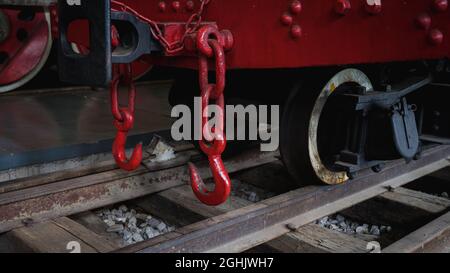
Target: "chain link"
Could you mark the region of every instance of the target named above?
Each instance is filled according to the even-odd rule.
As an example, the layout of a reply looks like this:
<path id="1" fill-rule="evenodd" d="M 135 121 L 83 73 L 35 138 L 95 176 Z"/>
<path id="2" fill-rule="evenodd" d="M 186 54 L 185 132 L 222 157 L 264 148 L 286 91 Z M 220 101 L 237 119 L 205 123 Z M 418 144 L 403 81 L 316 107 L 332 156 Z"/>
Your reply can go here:
<path id="1" fill-rule="evenodd" d="M 202 117 L 202 128 L 203 132 L 200 146 L 203 152 L 209 156 L 215 155 L 219 155 L 225 150 L 226 142 L 224 132 L 224 95 L 223 93 L 225 85 L 225 64 L 224 49 L 217 40 L 210 39 L 208 42 L 212 49 L 215 61 L 216 83 L 214 84 L 209 83 L 208 76 L 208 59 L 206 55 L 202 54 L 199 57 L 199 77 L 202 101 L 202 106 L 201 113 L 210 113 L 209 108 L 212 102 L 218 109 L 216 119 L 216 123 L 214 128 L 209 127 L 208 117 L 203 114 Z M 209 133 L 214 132 L 214 137 Z"/>
<path id="2" fill-rule="evenodd" d="M 193 34 L 199 27 L 202 21 L 202 16 L 206 7 L 210 2 L 212 0 L 200 0 L 200 6 L 197 12 L 193 13 L 188 20 L 185 25 L 185 32 L 179 40 L 172 42 L 168 42 L 165 38 L 163 33 L 161 29 L 156 22 L 144 16 L 129 6 L 125 4 L 115 0 L 111 2 L 120 10 L 131 13 L 141 20 L 149 24 L 153 36 L 162 44 L 168 54 L 174 54 L 183 50 L 184 48 L 184 41 L 188 35 Z"/>
<path id="3" fill-rule="evenodd" d="M 131 64 L 119 64 L 114 66 L 114 73 L 113 71 L 114 76 L 111 85 L 111 90 L 110 94 L 111 100 L 111 110 L 116 121 L 120 122 L 124 120 L 122 113 L 122 109 L 127 109 L 130 113 L 134 114 L 135 110 L 136 88 L 132 78 Z M 119 105 L 119 100 L 118 91 L 119 85 L 122 83 L 128 86 L 128 106 L 121 109 Z"/>
<path id="4" fill-rule="evenodd" d="M 142 144 L 138 144 L 134 149 L 131 157 L 128 161 L 126 154 L 126 141 L 128 132 L 133 128 L 134 124 L 135 103 L 136 95 L 136 88 L 132 78 L 131 64 L 119 64 L 114 66 L 114 77 L 110 87 L 111 109 L 114 119 L 114 124 L 117 130 L 116 137 L 114 141 L 112 150 L 115 160 L 119 167 L 125 170 L 132 171 L 139 167 L 142 160 Z M 120 83 L 122 83 L 128 87 L 128 105 L 120 108 L 118 91 Z"/>

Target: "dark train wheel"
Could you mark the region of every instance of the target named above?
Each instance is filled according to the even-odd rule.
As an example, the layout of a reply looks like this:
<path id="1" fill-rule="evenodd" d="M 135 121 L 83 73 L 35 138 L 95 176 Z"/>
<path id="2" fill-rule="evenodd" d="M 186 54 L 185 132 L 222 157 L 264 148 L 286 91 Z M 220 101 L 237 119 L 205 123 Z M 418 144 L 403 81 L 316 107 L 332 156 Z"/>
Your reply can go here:
<path id="1" fill-rule="evenodd" d="M 347 173 L 333 168 L 330 158 L 339 148 L 339 144 L 329 148 L 334 143 L 342 143 L 341 133 L 335 127 L 345 128 L 340 124 L 346 120 L 334 106 L 332 102 L 333 94 L 339 87 L 345 84 L 353 84 L 364 86 L 369 90 L 373 89 L 369 79 L 362 71 L 355 69 L 346 69 L 330 77 L 309 81 L 294 89 L 286 102 L 281 121 L 280 130 L 280 149 L 282 160 L 293 179 L 301 185 L 309 184 L 324 183 L 332 185 L 343 183 L 349 179 Z M 339 122 L 337 116 L 341 116 Z"/>

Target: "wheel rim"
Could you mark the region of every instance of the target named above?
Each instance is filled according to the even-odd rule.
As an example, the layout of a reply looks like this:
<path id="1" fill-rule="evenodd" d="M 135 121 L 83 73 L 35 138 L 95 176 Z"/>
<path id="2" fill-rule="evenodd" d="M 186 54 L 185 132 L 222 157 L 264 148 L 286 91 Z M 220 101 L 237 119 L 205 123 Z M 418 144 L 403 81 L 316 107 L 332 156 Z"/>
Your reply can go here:
<path id="1" fill-rule="evenodd" d="M 320 156 L 318 144 L 318 136 L 319 122 L 325 106 L 329 98 L 336 90 L 336 89 L 344 84 L 350 83 L 354 83 L 364 87 L 368 90 L 373 90 L 372 84 L 368 77 L 361 71 L 356 69 L 346 69 L 333 76 L 321 91 L 314 104 L 309 123 L 308 132 L 308 147 L 310 162 L 313 169 L 317 177 L 326 184 L 341 184 L 348 180 L 349 178 L 346 172 L 332 171 L 325 165 Z"/>
<path id="2" fill-rule="evenodd" d="M 50 13 L 47 8 L 43 8 L 42 11 L 36 11 L 31 18 L 20 19 L 20 14 L 24 10 L 8 9 L 4 9 L 0 11 L 8 17 L 10 30 L 14 35 L 4 40 L 0 43 L 0 51 L 6 54 L 14 52 L 12 56 L 8 56 L 7 60 L 0 67 L 0 93 L 7 92 L 19 88 L 34 78 L 43 67 L 49 57 L 53 42 L 51 32 Z M 21 41 L 19 33 L 24 33 L 23 41 Z"/>

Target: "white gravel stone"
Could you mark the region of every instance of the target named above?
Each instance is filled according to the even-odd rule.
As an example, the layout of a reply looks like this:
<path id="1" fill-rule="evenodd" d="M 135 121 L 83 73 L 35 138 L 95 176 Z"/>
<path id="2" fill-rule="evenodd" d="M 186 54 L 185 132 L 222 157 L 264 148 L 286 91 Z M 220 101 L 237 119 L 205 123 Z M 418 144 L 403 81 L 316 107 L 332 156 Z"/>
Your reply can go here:
<path id="1" fill-rule="evenodd" d="M 339 224 L 339 225 L 342 229 L 346 229 L 348 225 L 347 224 L 345 221 L 341 221 Z"/>
<path id="2" fill-rule="evenodd" d="M 140 242 L 144 240 L 141 234 L 137 233 L 134 233 L 132 238 L 134 238 L 132 239 L 136 242 Z"/>
<path id="3" fill-rule="evenodd" d="M 340 230 L 339 226 L 335 225 L 336 224 L 332 224 L 328 227 L 332 230 Z"/>
<path id="4" fill-rule="evenodd" d="M 129 230 L 125 229 L 124 229 L 122 233 L 123 239 L 126 241 L 130 239 L 131 237 L 132 239 L 132 234 Z"/>
<path id="5" fill-rule="evenodd" d="M 335 225 L 339 224 L 339 221 L 335 220 L 331 220 L 330 223 L 331 224 Z"/>
<path id="6" fill-rule="evenodd" d="M 111 226 L 107 229 L 107 232 L 111 232 L 109 233 L 116 232 L 120 232 L 124 230 L 124 226 L 120 224 L 116 224 Z"/>
<path id="7" fill-rule="evenodd" d="M 113 220 L 107 218 L 106 220 L 105 218 L 104 222 L 106 223 L 106 225 L 110 227 L 111 226 L 115 225 L 115 222 Z"/>
<path id="8" fill-rule="evenodd" d="M 355 231 L 357 234 L 361 234 L 365 233 L 365 228 L 362 226 L 358 226 Z"/>
<path id="9" fill-rule="evenodd" d="M 135 218 L 134 216 L 132 217 L 128 220 L 129 225 L 134 226 L 136 226 L 137 222 L 136 216 Z"/>
<path id="10" fill-rule="evenodd" d="M 325 227 L 326 223 L 327 225 L 328 220 L 328 216 L 327 216 L 325 217 L 324 217 L 318 220 L 317 225 L 318 223 L 321 227 Z"/>
<path id="11" fill-rule="evenodd" d="M 157 227 L 160 223 L 160 221 L 154 218 L 151 218 L 147 220 L 148 225 L 152 227 Z"/>
<path id="12" fill-rule="evenodd" d="M 146 221 L 147 217 L 147 215 L 142 213 L 137 213 L 136 216 L 137 219 L 144 221 Z"/>
<path id="13" fill-rule="evenodd" d="M 127 221 L 127 217 L 123 217 L 125 216 L 121 217 L 116 217 L 115 220 L 117 222 L 125 223 Z"/>
<path id="14" fill-rule="evenodd" d="M 378 226 L 373 225 L 370 230 L 370 234 L 372 235 L 379 236 L 381 235 L 380 228 L 379 230 Z"/>
<path id="15" fill-rule="evenodd" d="M 164 222 L 160 222 L 156 227 L 158 231 L 159 230 L 161 232 L 165 230 L 167 227 L 167 226 Z"/>
<path id="16" fill-rule="evenodd" d="M 171 226 L 170 225 L 167 229 L 168 232 L 171 232 L 175 230 L 175 227 Z"/>
<path id="17" fill-rule="evenodd" d="M 336 220 L 339 222 L 341 222 L 345 221 L 345 218 L 341 215 L 338 214 L 336 217 Z"/>
<path id="18" fill-rule="evenodd" d="M 449 196 L 447 192 L 443 192 L 442 194 L 441 192 L 441 197 L 448 198 L 449 198 Z"/>
<path id="19" fill-rule="evenodd" d="M 121 205 L 118 209 L 116 208 L 110 210 L 108 209 L 103 209 L 95 213 L 105 222 L 108 227 L 106 229 L 107 232 L 113 232 L 119 234 L 127 245 L 135 243 L 158 236 L 158 235 L 175 230 L 175 227 L 166 225 L 168 224 L 155 218 L 150 215 L 143 213 L 137 213 L 136 210 L 127 208 L 125 205 Z"/>
<path id="20" fill-rule="evenodd" d="M 248 201 L 256 203 L 257 202 L 259 202 L 259 198 L 255 192 L 250 192 L 249 196 L 248 197 Z"/>
<path id="21" fill-rule="evenodd" d="M 127 212 L 128 210 L 127 206 L 126 205 L 122 205 L 119 207 L 119 211 L 120 210 L 123 212 Z"/>

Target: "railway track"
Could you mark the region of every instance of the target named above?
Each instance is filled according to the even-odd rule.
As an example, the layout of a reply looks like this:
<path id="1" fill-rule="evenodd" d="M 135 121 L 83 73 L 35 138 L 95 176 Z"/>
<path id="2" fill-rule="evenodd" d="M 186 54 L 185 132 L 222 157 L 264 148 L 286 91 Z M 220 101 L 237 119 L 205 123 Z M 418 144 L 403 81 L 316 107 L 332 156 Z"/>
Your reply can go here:
<path id="1" fill-rule="evenodd" d="M 205 162 L 190 145 L 174 145 L 177 158 L 161 163 L 152 162 L 152 158 L 147 158 L 141 168 L 128 174 L 115 168 L 112 161 L 107 160 L 89 168 L 83 167 L 23 178 L 0 184 L 0 246 L 7 245 L 16 251 L 49 252 L 68 252 L 68 242 L 80 242 L 81 252 L 127 252 L 140 253 L 169 252 L 334 252 L 368 252 L 380 250 L 372 244 L 381 242 L 381 250 L 387 252 L 444 252 L 449 250 L 449 244 L 445 243 L 450 233 L 450 200 L 406 188 L 404 186 L 450 165 L 450 145 L 431 147 L 425 150 L 420 159 L 405 165 L 403 160 L 389 162 L 379 175 L 368 170 L 346 184 L 338 186 L 308 186 L 296 189 L 285 183 L 288 178 L 279 162 L 277 153 L 265 153 L 251 150 L 225 161 L 232 176 L 257 189 L 274 193 L 273 197 L 254 203 L 234 195 L 227 203 L 218 207 L 206 207 L 196 200 L 187 184 L 188 178 L 186 161 L 198 161 L 203 177 L 209 177 Z M 177 228 L 172 231 L 126 247 L 115 234 L 106 232 L 106 225 L 97 215 L 97 208 L 126 204 L 165 221 Z M 318 219 L 339 212 L 350 217 L 377 223 L 393 222 L 393 238 L 362 238 L 322 227 L 314 223 Z"/>

